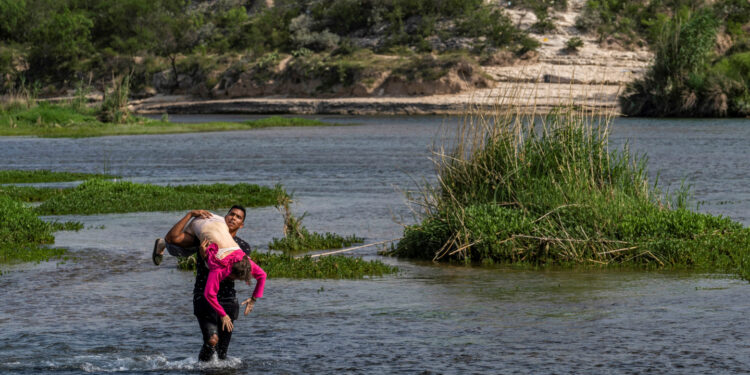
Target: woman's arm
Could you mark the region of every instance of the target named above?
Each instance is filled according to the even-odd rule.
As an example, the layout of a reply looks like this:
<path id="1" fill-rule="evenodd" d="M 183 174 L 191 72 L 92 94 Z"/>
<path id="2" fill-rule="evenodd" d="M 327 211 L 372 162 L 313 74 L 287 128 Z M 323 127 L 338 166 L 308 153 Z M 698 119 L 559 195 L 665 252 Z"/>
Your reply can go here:
<path id="1" fill-rule="evenodd" d="M 219 288 L 220 281 L 224 279 L 227 275 L 224 275 L 226 269 L 213 269 L 209 271 L 209 272 L 204 292 L 204 296 L 209 304 L 213 307 L 216 312 L 218 313 L 219 317 L 223 317 L 227 315 L 225 311 L 222 306 L 218 302 L 217 295 Z"/>
<path id="2" fill-rule="evenodd" d="M 265 282 L 267 276 L 265 272 L 256 264 L 250 259 L 251 267 L 251 274 L 256 280 L 256 285 L 252 297 L 242 302 L 241 305 L 245 305 L 244 315 L 248 315 L 253 309 L 257 298 L 262 298 Z"/>

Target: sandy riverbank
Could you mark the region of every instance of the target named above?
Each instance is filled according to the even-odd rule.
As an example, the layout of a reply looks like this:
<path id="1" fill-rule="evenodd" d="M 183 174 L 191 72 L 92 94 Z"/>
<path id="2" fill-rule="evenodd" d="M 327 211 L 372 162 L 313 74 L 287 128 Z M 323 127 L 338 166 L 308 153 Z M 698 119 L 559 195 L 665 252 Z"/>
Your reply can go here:
<path id="1" fill-rule="evenodd" d="M 407 115 L 411 114 L 428 115 L 461 114 L 468 109 L 487 108 L 512 104 L 521 110 L 539 110 L 544 111 L 561 104 L 570 104 L 596 110 L 618 112 L 617 96 L 621 89 L 620 85 L 601 85 L 558 83 L 513 83 L 511 84 L 498 84 L 495 88 L 476 90 L 459 94 L 403 97 L 369 97 L 316 99 L 312 98 L 243 98 L 219 100 L 198 100 L 181 96 L 158 96 L 130 103 L 132 110 L 141 114 L 156 114 L 160 113 L 185 114 L 230 113 L 237 114 L 337 114 L 360 115 Z"/>

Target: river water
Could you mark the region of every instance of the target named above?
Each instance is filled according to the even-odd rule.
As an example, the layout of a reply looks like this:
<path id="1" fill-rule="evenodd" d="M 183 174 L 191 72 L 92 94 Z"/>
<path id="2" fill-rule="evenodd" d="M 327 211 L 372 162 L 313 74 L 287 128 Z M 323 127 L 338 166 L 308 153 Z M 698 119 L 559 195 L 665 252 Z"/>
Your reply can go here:
<path id="1" fill-rule="evenodd" d="M 48 218 L 82 221 L 87 228 L 79 232 L 57 232 L 55 245 L 70 249 L 76 260 L 12 266 L 0 278 L 0 374 L 158 373 L 214 373 L 218 374 L 293 373 L 504 373 L 536 374 L 747 373 L 750 366 L 748 323 L 750 284 L 729 276 L 674 272 L 531 270 L 459 267 L 378 257 L 374 247 L 356 251 L 354 255 L 398 265 L 402 271 L 395 276 L 352 281 L 270 279 L 254 313 L 237 321 L 228 361 L 199 364 L 196 357 L 202 338 L 192 312 L 192 273 L 177 271 L 174 259 L 168 257 L 160 268 L 151 264 L 150 251 L 154 238 L 163 235 L 184 212 L 154 212 Z M 45 169 L 119 174 L 132 181 L 161 184 L 240 182 L 266 184 L 281 183 L 295 194 L 294 212 L 309 212 L 304 224 L 311 230 L 361 235 L 369 242 L 401 237 L 401 225 L 415 220 L 404 204 L 403 191 L 413 189 L 415 182 L 435 180 L 428 152 L 441 127 L 455 125 L 457 120 L 432 117 L 330 117 L 327 121 L 359 124 L 355 126 L 265 129 L 239 132 L 109 137 L 78 139 L 0 138 L 0 169 Z M 747 156 L 750 133 L 749 120 L 663 120 L 617 119 L 613 127 L 612 144 L 630 143 L 632 150 L 649 152 L 651 174 L 664 186 L 678 186 L 683 178 L 692 184 L 701 211 L 728 216 L 750 225 L 750 160 Z M 249 209 L 246 226 L 238 235 L 263 250 L 272 237 L 281 236 L 282 216 L 272 208 Z M 171 117 L 176 121 L 248 118 L 239 116 Z M 239 294 L 250 294 L 249 288 L 239 285 Z"/>

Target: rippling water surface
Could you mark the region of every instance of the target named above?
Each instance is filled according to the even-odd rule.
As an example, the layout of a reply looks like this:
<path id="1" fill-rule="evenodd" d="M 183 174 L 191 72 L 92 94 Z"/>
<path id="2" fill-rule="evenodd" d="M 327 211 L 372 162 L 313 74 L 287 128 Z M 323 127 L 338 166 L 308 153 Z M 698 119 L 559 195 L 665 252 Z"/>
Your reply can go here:
<path id="1" fill-rule="evenodd" d="M 78 260 L 16 266 L 0 277 L 0 373 L 18 374 L 141 373 L 528 373 L 543 374 L 592 373 L 747 373 L 750 363 L 750 340 L 747 335 L 750 287 L 747 282 L 720 275 L 662 272 L 604 271 L 521 271 L 504 268 L 468 268 L 382 258 L 402 269 L 398 275 L 355 281 L 269 279 L 265 295 L 251 315 L 237 320 L 228 361 L 200 364 L 195 360 L 202 340 L 192 310 L 192 273 L 178 271 L 170 257 L 159 267 L 152 266 L 149 252 L 155 237 L 163 235 L 184 212 L 157 212 L 64 217 L 55 219 L 83 221 L 87 230 L 57 233 L 55 246 L 68 247 Z M 336 117 L 327 120 L 360 125 L 344 127 L 286 128 L 238 132 L 72 139 L 0 138 L 0 168 L 116 173 L 134 181 L 161 184 L 240 182 L 284 185 L 296 196 L 295 213 L 309 212 L 304 222 L 311 230 L 363 235 L 369 242 L 400 237 L 401 223 L 414 221 L 400 191 L 414 188 L 414 181 L 434 180 L 428 149 L 444 124 L 451 127 L 457 120 L 425 117 L 382 118 Z M 750 160 L 747 156 L 750 133 L 749 120 L 661 120 L 617 119 L 613 128 L 612 144 L 621 145 L 628 139 L 633 150 L 649 152 L 652 178 L 659 174 L 660 184 L 676 188 L 684 177 L 692 186 L 701 211 L 725 215 L 750 225 Z M 272 237 L 281 235 L 282 216 L 272 208 L 251 209 L 240 236 L 263 249 Z M 373 248 L 356 251 L 355 255 L 378 259 Z M 207 120 L 222 116 L 178 118 L 172 120 Z M 245 287 L 237 288 L 242 295 L 251 292 Z"/>

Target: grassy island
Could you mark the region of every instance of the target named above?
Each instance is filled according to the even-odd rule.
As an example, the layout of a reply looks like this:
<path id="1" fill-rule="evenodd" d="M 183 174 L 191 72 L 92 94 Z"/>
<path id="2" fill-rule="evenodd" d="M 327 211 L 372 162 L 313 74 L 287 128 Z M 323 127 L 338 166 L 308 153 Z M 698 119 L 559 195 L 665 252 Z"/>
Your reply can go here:
<path id="1" fill-rule="evenodd" d="M 115 182 L 95 179 L 83 183 L 60 194 L 55 195 L 36 208 L 37 213 L 48 215 L 118 213 L 156 211 L 167 211 L 193 209 L 197 207 L 212 209 L 230 207 L 234 204 L 240 204 L 249 207 L 272 205 L 277 200 L 277 196 L 286 194 L 280 186 L 272 188 L 249 184 L 224 184 L 161 186 L 135 183 L 126 181 Z"/>
<path id="2" fill-rule="evenodd" d="M 575 265 L 632 266 L 648 268 L 682 268 L 700 271 L 733 273 L 750 280 L 750 230 L 727 218 L 693 212 L 687 209 L 687 191 L 683 190 L 669 197 L 648 181 L 645 155 L 632 155 L 627 147 L 611 151 L 608 140 L 610 117 L 588 117 L 571 108 L 561 108 L 557 112 L 544 116 L 519 116 L 511 110 L 499 110 L 494 117 L 469 116 L 459 133 L 457 145 L 438 148 L 435 153 L 438 182 L 437 186 L 426 186 L 416 203 L 423 208 L 421 222 L 405 228 L 404 237 L 393 250 L 394 255 L 434 260 L 533 265 Z"/>
<path id="3" fill-rule="evenodd" d="M 360 258 L 340 255 L 328 256 L 317 258 L 305 257 L 297 258 L 287 254 L 268 253 L 253 251 L 250 255 L 251 259 L 264 269 L 269 278 L 318 279 L 358 279 L 375 276 L 381 276 L 398 272 L 398 267 L 388 265 L 378 260 L 366 261 Z M 178 268 L 184 270 L 195 270 L 195 260 L 193 256 L 178 259 Z"/>
<path id="4" fill-rule="evenodd" d="M 72 229 L 80 229 L 80 223 L 49 223 L 42 220 L 27 206 L 4 195 L 0 195 L 0 215 L 4 218 L 0 222 L 0 264 L 4 264 L 17 262 L 40 261 L 65 254 L 65 249 L 46 248 L 41 245 L 54 243 L 54 237 L 52 233 L 57 230 Z"/>
<path id="5" fill-rule="evenodd" d="M 97 115 L 100 109 L 78 106 L 72 103 L 54 104 L 44 102 L 38 103 L 29 102 L 23 105 L 0 106 L 0 136 L 68 137 L 72 138 L 123 135 L 156 134 L 245 130 L 273 127 L 296 126 L 330 126 L 334 124 L 312 119 L 292 118 L 273 116 L 266 118 L 241 122 L 174 123 L 168 121 L 147 119 L 142 117 L 129 117 L 126 121 L 114 122 L 101 121 Z"/>
<path id="6" fill-rule="evenodd" d="M 120 176 L 104 174 L 79 173 L 63 172 L 55 172 L 48 170 L 0 170 L 0 184 L 29 183 L 60 182 L 65 182 L 87 180 L 96 178 L 103 179 L 112 179 Z"/>

